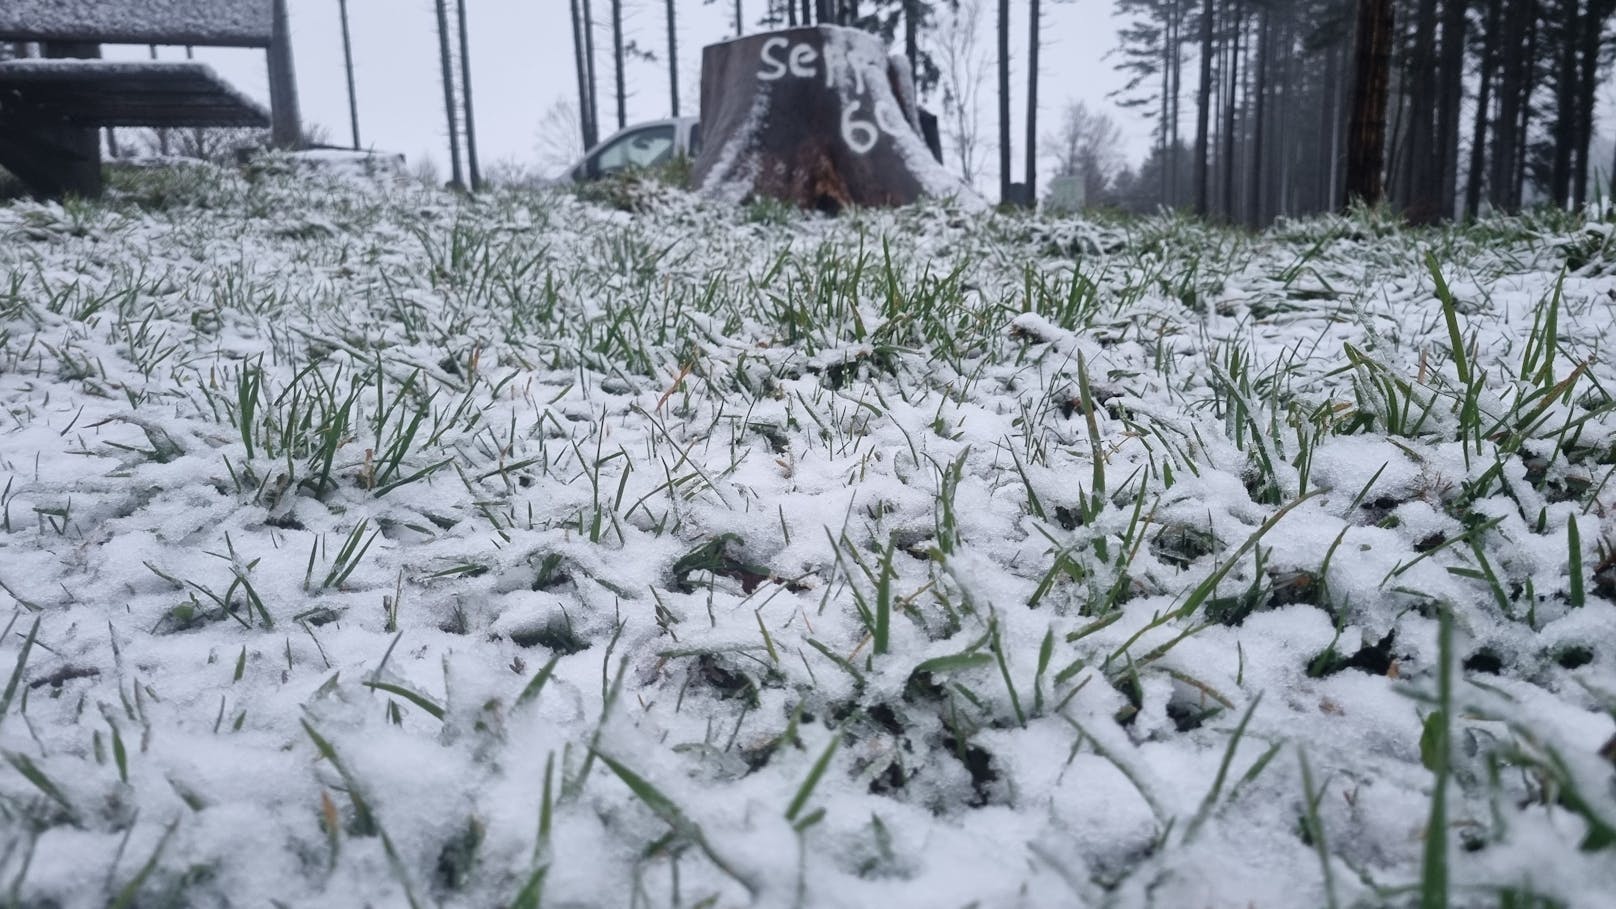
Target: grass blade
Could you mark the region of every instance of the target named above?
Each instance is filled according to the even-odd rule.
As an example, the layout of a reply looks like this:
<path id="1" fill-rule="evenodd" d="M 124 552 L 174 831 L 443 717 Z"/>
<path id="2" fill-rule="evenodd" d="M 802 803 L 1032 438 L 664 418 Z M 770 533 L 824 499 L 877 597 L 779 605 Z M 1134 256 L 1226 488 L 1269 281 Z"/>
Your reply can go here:
<path id="1" fill-rule="evenodd" d="M 42 617 L 36 616 L 19 654 L 11 675 L 4 690 L 0 695 L 0 727 L 3 725 L 22 677 L 32 648 L 36 640 Z"/>
<path id="2" fill-rule="evenodd" d="M 804 806 L 823 775 L 842 740 L 842 732 L 838 730 L 826 747 L 824 751 L 812 766 L 809 772 L 786 809 L 785 816 L 786 820 L 793 821 Z"/>

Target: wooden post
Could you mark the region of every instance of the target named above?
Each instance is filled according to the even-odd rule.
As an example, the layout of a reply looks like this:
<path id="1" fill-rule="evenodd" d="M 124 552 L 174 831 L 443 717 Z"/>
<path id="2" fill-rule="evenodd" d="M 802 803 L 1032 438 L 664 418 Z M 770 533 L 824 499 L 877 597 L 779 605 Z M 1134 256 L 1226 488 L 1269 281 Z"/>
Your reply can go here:
<path id="1" fill-rule="evenodd" d="M 302 134 L 286 0 L 273 0 L 273 32 L 267 56 L 272 120 L 272 144 L 277 148 L 294 149 L 302 146 Z"/>

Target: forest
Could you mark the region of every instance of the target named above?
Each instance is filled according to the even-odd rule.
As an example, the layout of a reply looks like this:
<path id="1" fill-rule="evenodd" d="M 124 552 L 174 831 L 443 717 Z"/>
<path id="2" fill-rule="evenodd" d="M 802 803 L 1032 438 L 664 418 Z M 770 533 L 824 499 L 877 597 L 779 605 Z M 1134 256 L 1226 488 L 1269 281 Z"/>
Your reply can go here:
<path id="1" fill-rule="evenodd" d="M 735 32 L 830 22 L 879 32 L 909 59 L 922 90 L 943 119 L 953 165 L 971 180 L 987 165 L 982 152 L 997 150 L 998 202 L 1024 204 L 1038 197 L 1035 175 L 1041 155 L 1056 159 L 1058 173 L 1082 174 L 1090 202 L 1140 212 L 1174 208 L 1226 223 L 1261 226 L 1274 219 L 1342 209 L 1353 204 L 1386 205 L 1416 224 L 1536 205 L 1580 206 L 1608 182 L 1612 162 L 1596 158 L 1595 128 L 1598 87 L 1611 59 L 1611 22 L 1616 0 L 1117 0 L 1116 10 L 1127 22 L 1107 63 L 1127 73 L 1126 88 L 1108 101 L 1146 116 L 1152 124 L 1152 147 L 1144 161 L 1120 161 L 1115 123 L 1099 106 L 1072 105 L 1057 113 L 1054 133 L 1040 134 L 1040 52 L 1048 10 L 1060 0 L 705 0 L 732 5 Z M 587 147 L 602 137 L 601 109 L 615 100 L 616 123 L 623 126 L 624 58 L 640 50 L 623 39 L 623 0 L 570 0 L 583 138 Z M 679 3 L 666 0 L 667 65 L 677 72 Z M 977 95 L 990 98 L 991 133 L 977 126 Z M 671 112 L 681 111 L 677 78 L 672 78 Z M 977 31 L 991 32 L 992 45 L 977 52 Z M 613 76 L 595 70 L 597 55 L 609 59 Z M 612 46 L 597 48 L 595 35 L 604 26 Z M 598 96 L 601 83 L 611 84 L 616 98 Z M 1012 36 L 1026 54 L 1012 58 Z M 1021 116 L 1014 136 L 1012 104 Z"/>

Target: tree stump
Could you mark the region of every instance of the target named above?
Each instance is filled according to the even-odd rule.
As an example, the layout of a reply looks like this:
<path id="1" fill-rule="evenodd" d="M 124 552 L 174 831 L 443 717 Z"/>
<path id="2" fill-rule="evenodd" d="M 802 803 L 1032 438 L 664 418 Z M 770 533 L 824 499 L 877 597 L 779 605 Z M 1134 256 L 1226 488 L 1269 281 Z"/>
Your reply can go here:
<path id="1" fill-rule="evenodd" d="M 903 57 L 889 58 L 877 36 L 850 28 L 820 25 L 750 35 L 704 48 L 701 87 L 702 149 L 694 166 L 693 183 L 702 193 L 736 202 L 766 196 L 833 214 L 849 206 L 887 206 L 908 204 L 922 197 L 972 196 L 970 189 L 938 164 L 923 138 L 912 77 Z"/>

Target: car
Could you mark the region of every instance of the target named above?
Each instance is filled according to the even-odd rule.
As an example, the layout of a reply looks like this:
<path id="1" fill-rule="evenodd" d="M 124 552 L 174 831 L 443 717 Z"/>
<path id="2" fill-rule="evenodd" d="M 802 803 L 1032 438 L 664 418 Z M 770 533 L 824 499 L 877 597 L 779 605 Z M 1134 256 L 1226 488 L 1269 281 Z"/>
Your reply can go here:
<path id="1" fill-rule="evenodd" d="M 629 170 L 655 167 L 666 163 L 678 156 L 694 159 L 700 152 L 700 122 L 695 117 L 677 117 L 639 123 L 619 131 L 590 149 L 583 158 L 567 172 L 567 177 L 576 182 L 587 182 Z"/>

